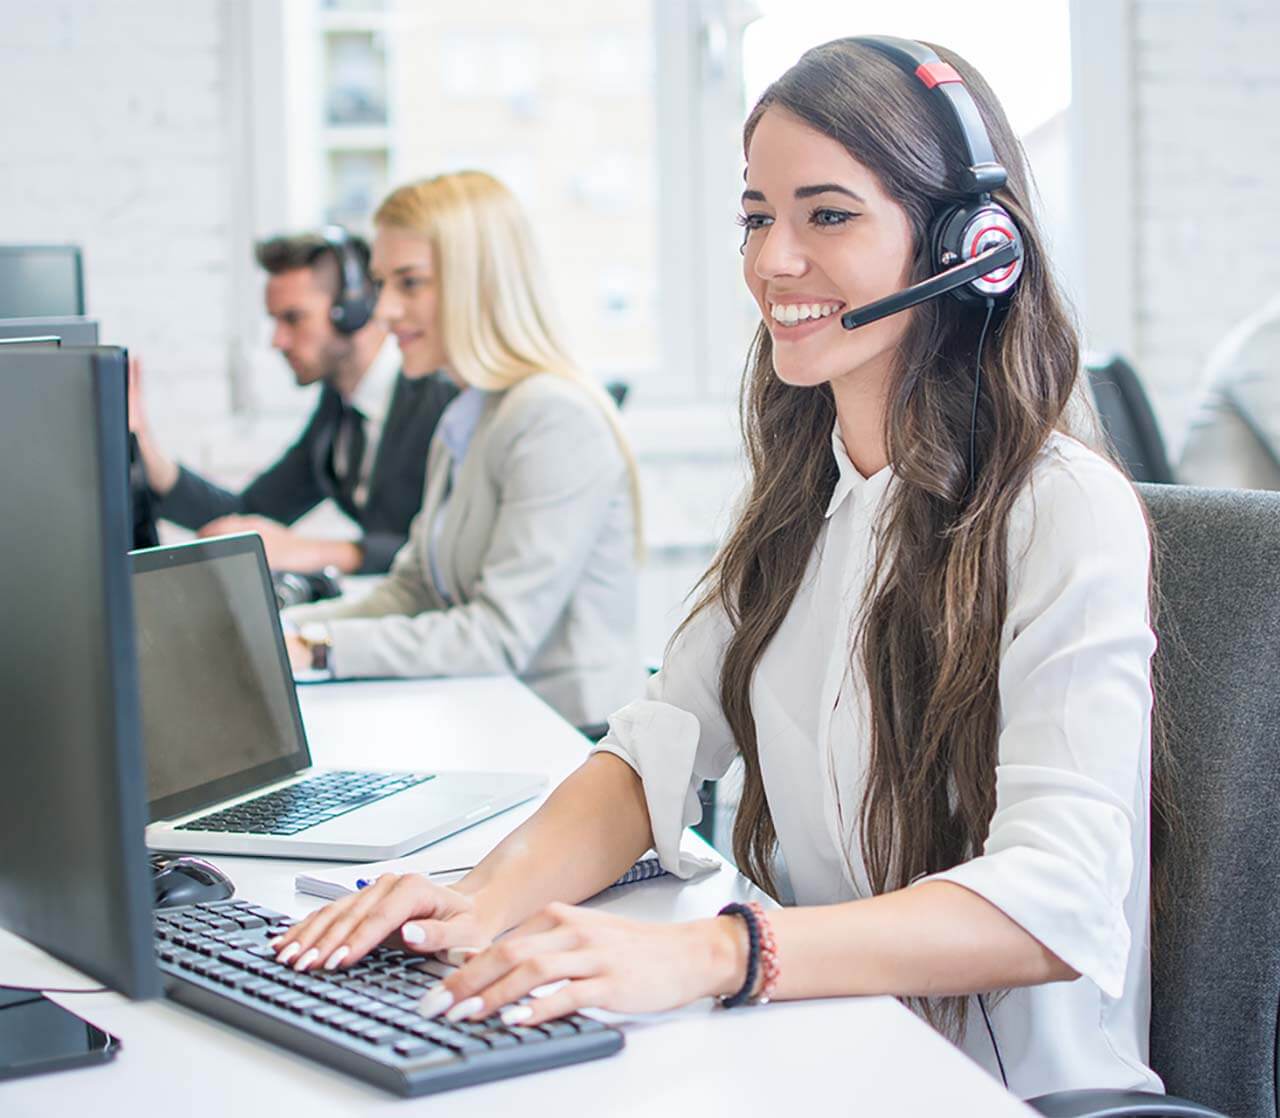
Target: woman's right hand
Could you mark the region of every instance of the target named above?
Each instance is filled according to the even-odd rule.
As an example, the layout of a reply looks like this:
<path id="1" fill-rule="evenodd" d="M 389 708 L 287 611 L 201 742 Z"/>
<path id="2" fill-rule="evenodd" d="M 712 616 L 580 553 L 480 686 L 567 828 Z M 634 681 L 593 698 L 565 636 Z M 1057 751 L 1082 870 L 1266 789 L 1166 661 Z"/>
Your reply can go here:
<path id="1" fill-rule="evenodd" d="M 317 910 L 273 942 L 278 960 L 301 972 L 319 967 L 330 970 L 352 965 L 384 941 L 412 952 L 426 955 L 451 948 L 476 949 L 486 946 L 497 933 L 480 917 L 474 897 L 456 889 L 436 884 L 419 874 L 384 874 L 369 886 Z"/>

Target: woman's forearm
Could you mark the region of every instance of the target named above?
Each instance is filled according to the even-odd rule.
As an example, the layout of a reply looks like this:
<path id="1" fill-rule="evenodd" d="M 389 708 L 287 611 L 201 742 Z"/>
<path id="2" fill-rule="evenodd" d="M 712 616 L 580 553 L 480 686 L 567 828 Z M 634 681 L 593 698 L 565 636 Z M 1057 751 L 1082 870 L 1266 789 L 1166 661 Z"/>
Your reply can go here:
<path id="1" fill-rule="evenodd" d="M 800 907 L 768 913 L 775 934 L 781 971 L 775 999 L 793 999 L 829 996 L 886 994 L 898 996 L 941 997 L 1075 979 L 1078 974 L 1003 912 L 977 894 L 951 882 L 929 882 L 872 898 L 835 905 Z M 707 954 L 724 968 L 714 983 L 717 993 L 732 994 L 743 982 L 743 966 L 729 970 L 729 961 L 741 957 L 739 919 L 709 921 L 708 936 L 717 942 Z"/>
<path id="2" fill-rule="evenodd" d="M 498 846 L 455 887 L 475 897 L 482 923 L 494 935 L 520 922 L 553 900 L 574 903 L 590 897 L 616 880 L 652 843 L 651 827 L 641 781 L 630 766 L 611 754 L 601 753 L 591 757 L 555 789 L 543 806 Z"/>

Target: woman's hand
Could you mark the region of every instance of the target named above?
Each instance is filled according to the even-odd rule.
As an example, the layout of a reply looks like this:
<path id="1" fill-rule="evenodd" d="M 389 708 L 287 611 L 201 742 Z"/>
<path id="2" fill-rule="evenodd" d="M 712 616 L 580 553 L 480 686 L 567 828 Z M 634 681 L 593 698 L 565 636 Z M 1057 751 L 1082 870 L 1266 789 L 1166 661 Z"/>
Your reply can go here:
<path id="1" fill-rule="evenodd" d="M 741 919 L 721 918 L 681 924 L 651 924 L 562 904 L 552 904 L 466 963 L 424 999 L 420 1010 L 429 1017 L 447 1011 L 450 1020 L 481 1019 L 499 1011 L 507 1025 L 533 1025 L 589 1006 L 622 1012 L 652 1012 L 675 1008 L 714 994 L 735 992 L 741 985 L 746 968 L 747 938 Z M 563 980 L 565 984 L 525 1005 L 513 1004 L 536 988 Z"/>
<path id="2" fill-rule="evenodd" d="M 411 952 L 428 954 L 454 947 L 475 949 L 488 943 L 495 933 L 480 916 L 474 898 L 459 890 L 434 884 L 421 874 L 383 874 L 371 885 L 312 913 L 274 942 L 278 960 L 301 972 L 321 966 L 328 970 L 352 965 L 380 943 L 388 942 Z"/>
<path id="3" fill-rule="evenodd" d="M 294 671 L 311 669 L 312 664 L 312 656 L 310 647 L 306 644 L 296 632 L 285 631 L 285 637 L 286 649 L 291 667 Z"/>

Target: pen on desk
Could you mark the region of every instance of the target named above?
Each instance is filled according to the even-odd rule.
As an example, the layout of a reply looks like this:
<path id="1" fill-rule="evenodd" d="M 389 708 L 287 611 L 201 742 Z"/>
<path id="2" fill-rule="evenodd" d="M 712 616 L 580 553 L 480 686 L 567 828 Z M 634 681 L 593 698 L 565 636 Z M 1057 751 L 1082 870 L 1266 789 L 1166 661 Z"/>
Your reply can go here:
<path id="1" fill-rule="evenodd" d="M 461 866 L 432 871 L 424 871 L 423 876 L 433 877 L 468 872 L 476 867 L 472 866 Z M 356 889 L 363 889 L 373 884 L 375 879 L 369 879 L 359 878 L 356 882 Z"/>

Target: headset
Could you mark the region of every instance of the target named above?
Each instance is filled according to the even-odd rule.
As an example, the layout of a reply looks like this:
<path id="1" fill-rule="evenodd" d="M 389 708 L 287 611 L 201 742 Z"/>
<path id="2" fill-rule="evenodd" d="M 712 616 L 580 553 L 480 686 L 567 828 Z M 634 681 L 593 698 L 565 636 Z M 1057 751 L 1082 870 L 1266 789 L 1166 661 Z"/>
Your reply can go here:
<path id="1" fill-rule="evenodd" d="M 321 232 L 321 237 L 327 249 L 333 252 L 339 267 L 340 290 L 330 310 L 330 318 L 336 330 L 343 335 L 355 334 L 371 320 L 377 297 L 376 292 L 369 278 L 365 263 L 348 232 L 339 225 L 328 225 Z"/>
<path id="2" fill-rule="evenodd" d="M 968 157 L 968 165 L 961 178 L 960 188 L 969 198 L 962 203 L 945 207 L 932 219 L 928 236 L 928 248 L 936 275 L 899 292 L 843 313 L 840 324 L 850 331 L 947 293 L 968 304 L 982 304 L 1007 298 L 1018 282 L 1023 268 L 1023 239 L 1011 215 L 990 196 L 1007 182 L 1007 171 L 995 158 L 990 139 L 974 100 L 957 71 L 929 48 L 912 40 L 871 35 L 852 40 L 880 53 L 917 80 L 944 107 L 943 112 L 954 121 Z"/>

